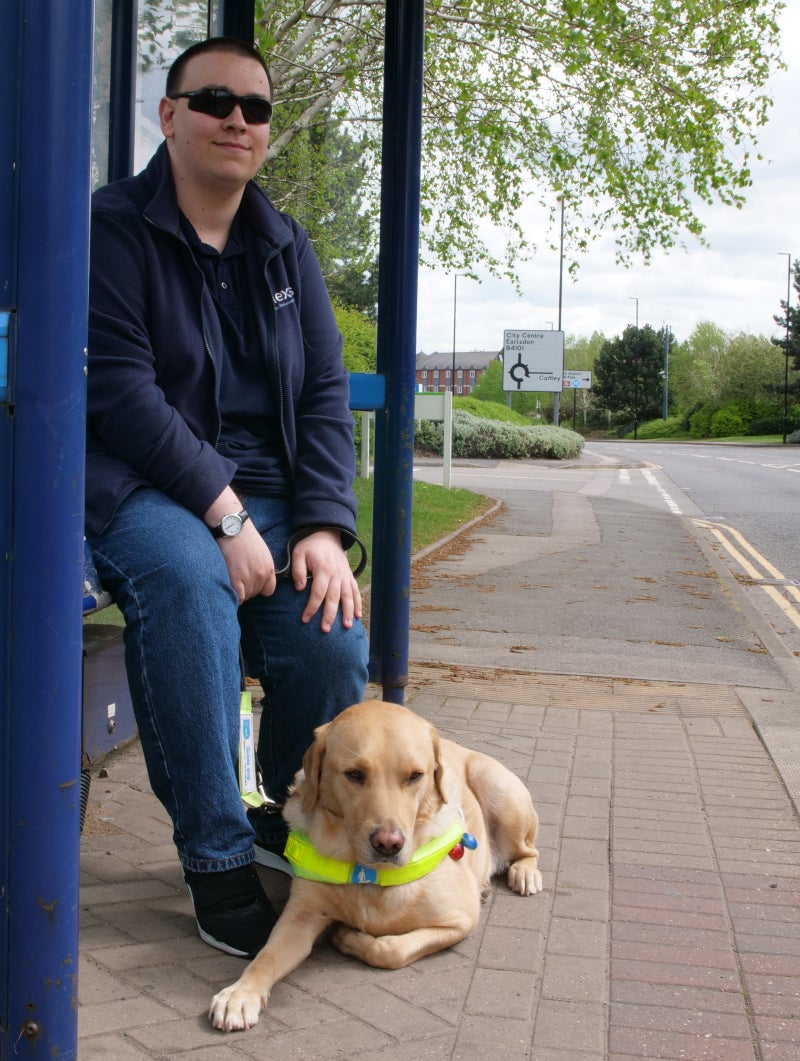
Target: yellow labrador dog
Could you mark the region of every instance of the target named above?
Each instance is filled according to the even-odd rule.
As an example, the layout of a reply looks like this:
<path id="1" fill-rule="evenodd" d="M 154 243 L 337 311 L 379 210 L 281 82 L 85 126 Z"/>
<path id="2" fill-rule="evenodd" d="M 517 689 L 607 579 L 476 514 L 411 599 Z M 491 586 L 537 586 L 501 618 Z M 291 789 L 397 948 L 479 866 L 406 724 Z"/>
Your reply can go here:
<path id="1" fill-rule="evenodd" d="M 403 706 L 367 701 L 350 708 L 317 730 L 283 812 L 291 831 L 286 853 L 296 870 L 288 901 L 267 943 L 236 982 L 213 997 L 208 1015 L 214 1027 L 230 1031 L 254 1026 L 274 984 L 302 963 L 321 933 L 333 923 L 332 942 L 342 952 L 379 968 L 397 969 L 461 941 L 478 923 L 481 900 L 493 875 L 506 869 L 509 888 L 526 897 L 542 889 L 535 840 L 538 821 L 529 792 L 521 781 L 495 759 L 440 738 L 433 726 Z"/>

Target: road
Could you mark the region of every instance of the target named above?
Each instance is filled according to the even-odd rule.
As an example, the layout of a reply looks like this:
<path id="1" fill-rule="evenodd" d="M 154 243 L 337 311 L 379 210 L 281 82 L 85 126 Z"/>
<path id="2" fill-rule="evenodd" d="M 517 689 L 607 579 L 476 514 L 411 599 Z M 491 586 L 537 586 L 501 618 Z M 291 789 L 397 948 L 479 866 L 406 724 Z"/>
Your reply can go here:
<path id="1" fill-rule="evenodd" d="M 765 557 L 789 579 L 800 583 L 800 447 L 735 446 L 711 444 L 604 443 L 590 442 L 587 448 L 590 453 L 630 461 L 646 461 L 663 470 L 686 501 L 684 512 L 732 525 Z"/>
<path id="2" fill-rule="evenodd" d="M 412 658 L 562 673 L 612 675 L 661 680 L 724 682 L 763 688 L 800 687 L 800 592 L 794 530 L 800 508 L 800 464 L 784 450 L 590 442 L 579 461 L 484 461 L 454 462 L 452 484 L 485 493 L 503 504 L 494 518 L 419 566 L 412 588 Z M 418 462 L 415 477 L 442 483 L 442 463 Z"/>

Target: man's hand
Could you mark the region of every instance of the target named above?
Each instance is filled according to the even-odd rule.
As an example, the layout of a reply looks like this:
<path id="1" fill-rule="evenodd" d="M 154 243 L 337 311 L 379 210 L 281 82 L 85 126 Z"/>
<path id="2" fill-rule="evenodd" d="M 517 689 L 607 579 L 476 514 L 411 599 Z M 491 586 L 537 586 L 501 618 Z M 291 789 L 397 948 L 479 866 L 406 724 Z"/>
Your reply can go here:
<path id="1" fill-rule="evenodd" d="M 299 591 L 305 590 L 309 576 L 312 582 L 308 601 L 301 620 L 308 624 L 322 605 L 321 630 L 326 633 L 330 631 L 340 607 L 343 627 L 352 628 L 354 618 L 362 618 L 362 599 L 338 531 L 330 530 L 319 530 L 301 539 L 293 549 L 291 572 L 295 588 Z"/>
<path id="2" fill-rule="evenodd" d="M 270 550 L 253 524 L 251 520 L 246 520 L 239 534 L 232 538 L 219 538 L 218 542 L 227 566 L 229 578 L 240 604 L 257 595 L 270 596 L 275 591 L 276 585 L 275 565 Z"/>
<path id="3" fill-rule="evenodd" d="M 243 525 L 239 534 L 232 538 L 221 538 L 217 539 L 228 569 L 230 583 L 237 595 L 240 604 L 257 595 L 269 596 L 275 591 L 276 585 L 275 565 L 270 550 L 253 524 L 248 518 Z M 204 514 L 204 520 L 209 527 L 214 527 L 225 514 L 237 512 L 243 507 L 234 490 L 229 486 L 219 496 Z"/>

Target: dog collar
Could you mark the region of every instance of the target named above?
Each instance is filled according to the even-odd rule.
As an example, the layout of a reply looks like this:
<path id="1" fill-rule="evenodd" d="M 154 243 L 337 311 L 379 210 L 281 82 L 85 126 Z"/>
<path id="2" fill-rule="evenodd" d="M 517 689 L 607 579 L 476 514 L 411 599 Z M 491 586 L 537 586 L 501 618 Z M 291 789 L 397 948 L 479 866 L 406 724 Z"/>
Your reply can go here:
<path id="1" fill-rule="evenodd" d="M 339 884 L 373 884 L 381 886 L 390 886 L 409 883 L 430 873 L 448 854 L 456 860 L 462 857 L 465 849 L 475 849 L 478 843 L 472 835 L 463 831 L 463 825 L 456 821 L 441 835 L 420 846 L 406 865 L 399 867 L 377 867 L 357 862 L 345 862 L 321 855 L 314 847 L 305 833 L 292 831 L 289 835 L 285 850 L 285 856 L 292 866 L 295 876 L 322 883 Z"/>

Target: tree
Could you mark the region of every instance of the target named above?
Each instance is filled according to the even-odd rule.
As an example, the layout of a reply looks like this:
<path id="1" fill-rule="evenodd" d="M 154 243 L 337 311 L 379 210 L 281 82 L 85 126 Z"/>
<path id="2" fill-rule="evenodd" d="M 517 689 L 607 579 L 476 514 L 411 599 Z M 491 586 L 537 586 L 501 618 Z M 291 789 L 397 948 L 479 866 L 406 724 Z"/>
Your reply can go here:
<path id="1" fill-rule="evenodd" d="M 377 354 L 377 326 L 361 312 L 349 307 L 344 306 L 334 299 L 333 307 L 337 325 L 343 337 L 343 358 L 345 366 L 349 372 L 374 372 L 376 368 Z"/>
<path id="2" fill-rule="evenodd" d="M 795 260 L 793 268 L 793 284 L 796 296 L 796 305 L 792 306 L 782 299 L 780 304 L 783 310 L 783 316 L 775 315 L 774 320 L 784 331 L 782 338 L 773 338 L 771 342 L 782 349 L 784 356 L 792 359 L 793 363 L 791 367 L 796 371 L 800 372 L 800 261 Z M 800 377 L 790 381 L 787 391 L 800 400 Z M 788 348 L 786 330 L 788 316 Z M 782 371 L 786 366 L 782 364 Z"/>
<path id="3" fill-rule="evenodd" d="M 777 408 L 780 396 L 783 392 L 783 358 L 777 358 L 771 341 L 765 337 L 740 332 L 728 336 L 726 355 L 721 364 L 718 391 L 718 400 L 723 403 L 735 402 L 760 403 Z"/>
<path id="4" fill-rule="evenodd" d="M 677 344 L 670 356 L 670 392 L 674 406 L 684 416 L 701 406 L 718 407 L 733 402 L 743 404 L 760 416 L 778 407 L 783 390 L 783 359 L 775 357 L 774 348 L 768 338 L 742 332 L 730 333 L 707 321 L 699 323 L 686 342 Z"/>
<path id="5" fill-rule="evenodd" d="M 605 334 L 596 331 L 588 338 L 569 334 L 565 337 L 564 364 L 565 369 L 573 370 L 592 371 L 595 362 L 606 340 Z"/>
<path id="6" fill-rule="evenodd" d="M 501 403 L 506 403 L 506 394 L 503 388 L 503 362 L 498 360 L 490 362 L 471 390 L 471 396 L 479 400 Z"/>
<path id="7" fill-rule="evenodd" d="M 621 336 L 605 342 L 595 363 L 594 395 L 597 402 L 612 414 L 634 422 L 634 428 L 647 420 L 661 416 L 663 400 L 664 329 L 656 333 L 649 324 L 641 328 L 632 325 L 627 327 Z"/>
<path id="8" fill-rule="evenodd" d="M 564 370 L 579 370 L 594 373 L 594 365 L 606 340 L 605 336 L 600 332 L 594 331 L 590 338 L 567 335 L 565 339 L 564 362 Z M 559 417 L 563 420 L 571 416 L 573 421 L 573 427 L 577 428 L 579 419 L 584 428 L 588 425 L 590 411 L 594 403 L 594 394 L 592 389 L 581 388 L 572 391 L 571 397 L 567 391 L 562 392 Z"/>
<path id="9" fill-rule="evenodd" d="M 357 140 L 344 128 L 321 116 L 315 124 L 298 135 L 278 157 L 258 177 L 277 207 L 287 209 L 307 231 L 321 265 L 331 297 L 343 305 L 360 310 L 372 319 L 376 316 L 378 292 L 377 255 L 374 238 L 375 219 L 365 197 L 364 186 L 369 177 L 365 162 L 364 139 Z"/>
<path id="10" fill-rule="evenodd" d="M 676 344 L 670 355 L 669 376 L 669 389 L 673 405 L 680 412 L 685 413 L 701 404 L 718 401 L 719 395 L 719 380 L 728 345 L 728 337 L 723 329 L 709 321 L 700 321 L 686 341 Z"/>
<path id="11" fill-rule="evenodd" d="M 758 129 L 766 122 L 770 103 L 764 87 L 772 70 L 780 66 L 778 17 L 783 0 L 699 0 L 678 4 L 668 0 L 521 0 L 429 0 L 426 22 L 422 221 L 423 258 L 456 272 L 481 262 L 495 273 L 513 276 L 517 262 L 535 247 L 518 214 L 528 197 L 538 197 L 555 222 L 561 198 L 566 205 L 566 248 L 575 256 L 602 230 L 614 231 L 620 260 L 674 244 L 685 232 L 702 237 L 698 203 L 740 204 L 750 181 L 750 157 Z M 277 100 L 271 154 L 274 159 L 325 115 L 356 130 L 371 177 L 363 192 L 374 203 L 377 194 L 385 3 L 381 0 L 258 0 L 258 36 L 274 70 Z M 494 251 L 481 236 L 487 220 L 508 234 L 504 251 Z"/>

